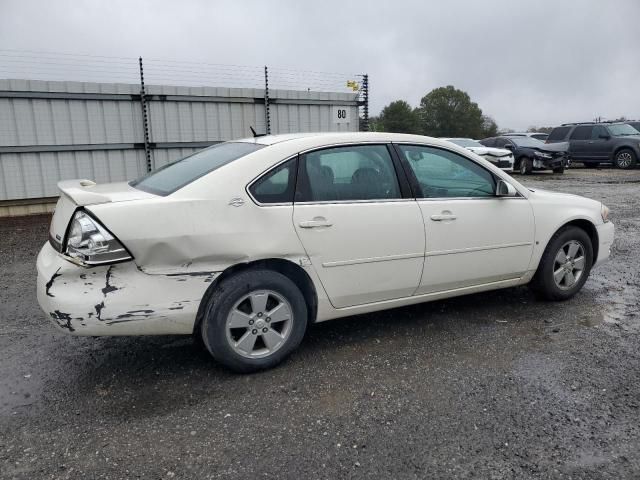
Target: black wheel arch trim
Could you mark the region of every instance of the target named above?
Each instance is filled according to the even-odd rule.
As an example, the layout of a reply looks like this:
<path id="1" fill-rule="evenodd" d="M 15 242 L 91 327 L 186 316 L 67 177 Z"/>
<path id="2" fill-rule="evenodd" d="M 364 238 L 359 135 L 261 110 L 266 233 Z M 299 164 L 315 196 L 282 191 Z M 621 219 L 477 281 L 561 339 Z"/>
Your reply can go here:
<path id="1" fill-rule="evenodd" d="M 238 273 L 250 270 L 272 270 L 281 274 L 293 281 L 295 285 L 299 288 L 304 298 L 307 305 L 308 317 L 308 324 L 315 323 L 317 314 L 318 304 L 318 299 L 315 285 L 309 275 L 302 267 L 291 261 L 280 258 L 267 258 L 233 265 L 224 270 L 211 284 L 205 292 L 200 302 L 193 329 L 193 334 L 198 336 L 208 306 L 209 300 L 214 292 L 225 279 L 229 278 Z"/>

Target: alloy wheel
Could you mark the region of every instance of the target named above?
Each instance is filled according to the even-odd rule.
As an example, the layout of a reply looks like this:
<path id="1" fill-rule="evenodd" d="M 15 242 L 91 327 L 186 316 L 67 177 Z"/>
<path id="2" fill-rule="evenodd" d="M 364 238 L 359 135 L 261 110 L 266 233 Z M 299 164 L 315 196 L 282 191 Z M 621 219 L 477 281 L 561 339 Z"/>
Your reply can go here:
<path id="1" fill-rule="evenodd" d="M 627 152 L 622 152 L 617 155 L 616 160 L 617 165 L 621 168 L 627 168 L 631 165 L 633 160 L 632 155 L 631 153 Z"/>
<path id="2" fill-rule="evenodd" d="M 570 240 L 563 245 L 557 253 L 554 260 L 553 273 L 554 280 L 557 287 L 563 290 L 568 290 L 574 287 L 580 280 L 583 274 L 586 259 L 584 246 L 578 240 Z"/>
<path id="3" fill-rule="evenodd" d="M 272 354 L 284 345 L 291 332 L 294 319 L 291 305 L 282 295 L 270 290 L 257 290 L 244 295 L 233 307 L 227 317 L 226 324 L 226 334 L 228 343 L 236 353 L 244 357 L 253 358 L 263 358 Z"/>

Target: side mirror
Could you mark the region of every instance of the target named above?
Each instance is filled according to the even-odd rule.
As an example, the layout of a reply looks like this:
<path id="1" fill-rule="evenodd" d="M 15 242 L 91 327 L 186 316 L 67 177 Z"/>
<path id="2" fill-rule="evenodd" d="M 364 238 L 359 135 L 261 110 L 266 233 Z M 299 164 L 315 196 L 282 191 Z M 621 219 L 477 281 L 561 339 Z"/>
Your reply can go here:
<path id="1" fill-rule="evenodd" d="M 509 143 L 507 144 L 505 144 L 503 148 L 510 150 L 513 150 L 513 145 Z"/>
<path id="2" fill-rule="evenodd" d="M 600 134 L 599 137 L 600 139 L 609 140 L 611 138 L 610 135 L 604 134 Z"/>
<path id="3" fill-rule="evenodd" d="M 501 197 L 515 197 L 518 193 L 514 186 L 504 180 L 499 179 L 497 183 L 496 192 L 496 196 Z"/>

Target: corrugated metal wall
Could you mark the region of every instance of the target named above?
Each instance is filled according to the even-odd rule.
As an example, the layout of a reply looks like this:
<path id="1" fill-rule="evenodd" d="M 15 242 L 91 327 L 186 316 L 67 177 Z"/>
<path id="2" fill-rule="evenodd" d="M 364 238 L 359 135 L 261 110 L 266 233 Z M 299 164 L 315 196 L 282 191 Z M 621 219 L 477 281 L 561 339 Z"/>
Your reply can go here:
<path id="1" fill-rule="evenodd" d="M 63 179 L 88 178 L 100 183 L 133 179 L 146 171 L 140 85 L 22 80 L 0 80 L 0 201 L 51 197 L 57 195 L 56 183 Z M 152 164 L 158 167 L 213 143 L 249 136 L 251 126 L 259 133 L 266 129 L 264 90 L 211 87 L 183 87 L 151 85 L 146 87 Z M 270 121 L 272 134 L 317 131 L 358 131 L 358 109 L 357 94 L 270 90 Z M 335 118 L 337 109 L 342 111 L 341 118 Z"/>

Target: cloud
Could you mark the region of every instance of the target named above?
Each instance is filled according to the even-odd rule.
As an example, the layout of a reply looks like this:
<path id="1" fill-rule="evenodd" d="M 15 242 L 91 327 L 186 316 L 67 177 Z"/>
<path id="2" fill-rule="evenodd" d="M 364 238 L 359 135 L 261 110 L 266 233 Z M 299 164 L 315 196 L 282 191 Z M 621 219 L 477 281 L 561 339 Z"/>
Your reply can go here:
<path id="1" fill-rule="evenodd" d="M 3 0 L 0 4 L 0 45 L 6 49 L 42 50 L 128 57 L 141 55 L 152 58 L 256 66 L 245 71 L 257 77 L 262 65 L 303 70 L 345 72 L 323 80 L 326 84 L 343 83 L 354 73 L 369 72 L 371 88 L 371 109 L 374 113 L 394 99 L 405 99 L 414 106 L 433 88 L 450 84 L 467 91 L 476 102 L 503 127 L 519 128 L 604 117 L 640 117 L 640 97 L 637 86 L 640 70 L 638 59 L 640 4 L 637 0 L 592 0 L 521 2 L 502 0 L 429 2 L 419 1 L 329 1 L 313 2 L 291 1 L 138 1 L 112 0 L 108 2 L 89 1 Z M 0 76 L 7 73 L 7 64 L 0 55 Z"/>

